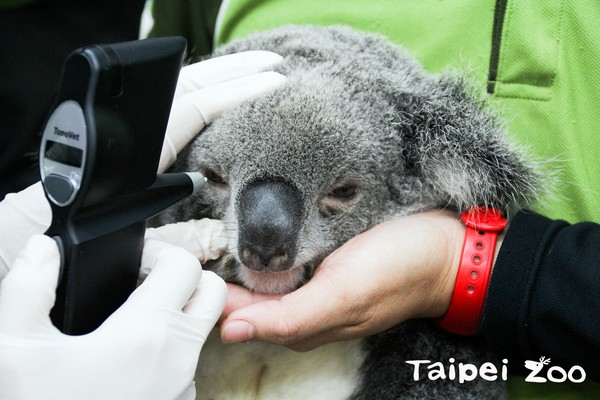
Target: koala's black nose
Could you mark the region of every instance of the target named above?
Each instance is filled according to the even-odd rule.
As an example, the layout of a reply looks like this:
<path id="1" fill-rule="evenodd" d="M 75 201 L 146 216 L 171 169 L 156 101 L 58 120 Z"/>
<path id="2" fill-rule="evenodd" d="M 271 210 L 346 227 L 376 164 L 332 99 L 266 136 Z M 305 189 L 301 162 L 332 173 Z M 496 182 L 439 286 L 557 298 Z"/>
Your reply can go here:
<path id="1" fill-rule="evenodd" d="M 244 265 L 258 271 L 285 271 L 293 265 L 297 251 L 297 241 L 301 223 L 302 211 L 301 195 L 297 189 L 289 184 L 277 181 L 266 180 L 252 183 L 242 190 L 237 205 L 239 235 L 238 236 L 238 252 L 240 259 Z"/>

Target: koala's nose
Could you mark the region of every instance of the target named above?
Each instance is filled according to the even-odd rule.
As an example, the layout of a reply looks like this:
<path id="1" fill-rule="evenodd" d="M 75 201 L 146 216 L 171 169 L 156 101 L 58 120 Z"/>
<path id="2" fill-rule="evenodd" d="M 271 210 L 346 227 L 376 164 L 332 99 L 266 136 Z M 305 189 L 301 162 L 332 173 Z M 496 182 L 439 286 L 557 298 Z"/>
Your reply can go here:
<path id="1" fill-rule="evenodd" d="M 302 208 L 302 203 L 299 191 L 291 185 L 277 181 L 267 180 L 254 182 L 242 190 L 237 205 L 239 235 L 238 240 L 238 252 L 240 259 L 244 265 L 258 271 L 285 271 L 293 265 L 297 251 L 298 234 L 301 226 Z"/>

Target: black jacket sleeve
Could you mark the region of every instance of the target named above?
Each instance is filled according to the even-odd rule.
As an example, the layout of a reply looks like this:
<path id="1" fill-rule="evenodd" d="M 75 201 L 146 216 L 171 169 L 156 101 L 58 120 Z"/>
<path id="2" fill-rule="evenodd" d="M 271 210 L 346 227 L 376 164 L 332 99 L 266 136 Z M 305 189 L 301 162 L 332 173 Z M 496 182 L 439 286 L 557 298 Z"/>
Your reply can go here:
<path id="1" fill-rule="evenodd" d="M 585 222 L 571 225 L 564 221 L 555 221 L 527 211 L 520 211 L 512 220 L 500 249 L 491 278 L 481 323 L 481 333 L 487 337 L 492 347 L 500 357 L 507 358 L 512 373 L 522 374 L 530 371 L 523 368 L 525 360 L 537 361 L 543 356 L 552 360 L 550 366 L 559 366 L 568 371 L 574 364 L 583 367 L 589 379 L 600 381 L 600 224 Z"/>

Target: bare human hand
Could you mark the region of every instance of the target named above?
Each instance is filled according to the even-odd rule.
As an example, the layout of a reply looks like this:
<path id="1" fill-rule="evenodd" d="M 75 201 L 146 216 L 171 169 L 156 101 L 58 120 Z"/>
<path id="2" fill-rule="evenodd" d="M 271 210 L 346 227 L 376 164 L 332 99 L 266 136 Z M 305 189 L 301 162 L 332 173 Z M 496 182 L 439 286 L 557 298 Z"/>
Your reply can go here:
<path id="1" fill-rule="evenodd" d="M 273 296 L 254 294 L 239 286 L 229 285 L 229 298 L 222 318 L 221 335 L 225 343 L 255 340 L 281 344 L 298 351 L 306 351 L 332 341 L 349 340 L 380 332 L 409 319 L 441 317 L 446 311 L 452 296 L 465 230 L 456 213 L 435 210 L 409 216 L 401 217 L 381 224 L 353 238 L 326 258 L 306 285 L 291 293 L 281 296 Z"/>

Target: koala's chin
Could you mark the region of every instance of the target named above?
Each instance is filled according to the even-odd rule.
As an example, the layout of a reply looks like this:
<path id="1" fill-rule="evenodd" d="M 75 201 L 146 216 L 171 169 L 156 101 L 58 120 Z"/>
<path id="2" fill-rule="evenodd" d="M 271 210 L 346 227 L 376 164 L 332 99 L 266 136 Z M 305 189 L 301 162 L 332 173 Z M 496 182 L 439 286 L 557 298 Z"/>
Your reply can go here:
<path id="1" fill-rule="evenodd" d="M 267 294 L 283 294 L 288 293 L 301 286 L 304 281 L 304 270 L 300 267 L 296 266 L 288 270 L 279 272 L 263 271 L 256 271 L 241 264 L 238 266 L 238 278 L 243 286 L 255 292 Z"/>
<path id="2" fill-rule="evenodd" d="M 207 264 L 205 268 L 212 270 L 228 282 L 237 284 L 257 293 L 266 294 L 286 294 L 295 290 L 305 284 L 312 276 L 316 267 L 319 263 L 322 257 L 318 257 L 308 262 L 297 262 L 290 268 L 284 271 L 258 271 L 247 266 L 240 262 L 235 255 L 230 253 L 218 260 Z"/>

